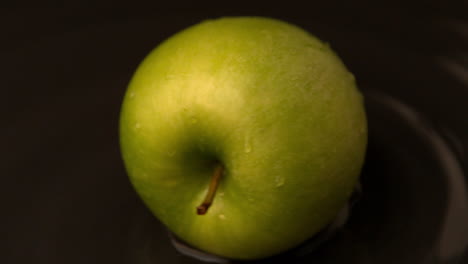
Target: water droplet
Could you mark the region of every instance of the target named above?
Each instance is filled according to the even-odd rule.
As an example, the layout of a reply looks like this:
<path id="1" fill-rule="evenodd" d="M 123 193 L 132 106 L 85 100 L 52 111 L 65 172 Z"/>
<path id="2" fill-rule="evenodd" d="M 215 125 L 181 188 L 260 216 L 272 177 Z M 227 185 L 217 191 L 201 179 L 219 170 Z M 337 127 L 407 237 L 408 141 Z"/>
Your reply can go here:
<path id="1" fill-rule="evenodd" d="M 166 80 L 171 80 L 176 79 L 176 75 L 172 74 L 167 74 L 165 77 Z"/>
<path id="2" fill-rule="evenodd" d="M 196 124 L 198 121 L 198 119 L 194 117 L 190 117 L 192 118 L 190 119 L 192 124 Z"/>
<path id="3" fill-rule="evenodd" d="M 136 123 L 135 126 L 136 129 L 139 129 L 141 127 L 140 123 Z"/>
<path id="4" fill-rule="evenodd" d="M 244 149 L 245 153 L 249 153 L 253 150 L 252 149 L 249 138 L 247 137 L 246 136 L 244 143 Z"/>
<path id="5" fill-rule="evenodd" d="M 136 93 L 132 92 L 129 94 L 130 98 L 132 98 L 136 95 L 134 94 Z"/>
<path id="6" fill-rule="evenodd" d="M 226 219 L 225 218 L 225 215 L 223 214 L 219 214 L 218 217 L 222 220 Z"/>
<path id="7" fill-rule="evenodd" d="M 220 192 L 218 195 L 222 197 L 224 196 L 224 192 Z"/>
<path id="8" fill-rule="evenodd" d="M 280 187 L 283 186 L 285 181 L 283 177 L 279 176 L 276 176 L 275 179 L 275 185 L 276 187 Z"/>

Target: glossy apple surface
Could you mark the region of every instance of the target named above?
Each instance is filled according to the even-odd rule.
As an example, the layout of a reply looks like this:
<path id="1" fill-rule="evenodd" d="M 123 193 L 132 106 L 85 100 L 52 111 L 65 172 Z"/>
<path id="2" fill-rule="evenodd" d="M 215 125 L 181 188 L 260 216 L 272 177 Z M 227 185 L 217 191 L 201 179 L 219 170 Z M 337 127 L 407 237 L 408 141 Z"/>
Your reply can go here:
<path id="1" fill-rule="evenodd" d="M 149 54 L 136 71 L 125 95 L 120 122 L 120 135 L 122 154 L 131 182 L 150 210 L 175 234 L 188 243 L 207 252 L 235 259 L 251 259 L 267 257 L 294 247 L 312 236 L 333 219 L 349 197 L 358 178 L 365 154 L 367 130 L 363 99 L 356 87 L 354 77 L 326 44 L 298 27 L 273 19 L 254 17 L 239 17 L 209 20 L 188 28 L 165 41 Z M 205 215 L 198 215 L 196 209 L 206 197 L 214 172 L 221 166 L 223 171 L 211 205 Z"/>

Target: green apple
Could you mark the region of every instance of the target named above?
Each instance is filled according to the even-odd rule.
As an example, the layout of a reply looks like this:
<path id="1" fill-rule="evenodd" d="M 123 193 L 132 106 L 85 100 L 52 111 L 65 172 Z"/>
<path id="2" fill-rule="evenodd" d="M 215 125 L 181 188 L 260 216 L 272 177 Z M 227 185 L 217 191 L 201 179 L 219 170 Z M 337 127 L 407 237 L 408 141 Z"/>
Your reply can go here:
<path id="1" fill-rule="evenodd" d="M 205 21 L 184 30 L 165 41 L 149 54 L 139 67 L 130 83 L 123 102 L 120 123 L 120 140 L 123 159 L 132 184 L 145 203 L 158 219 L 180 238 L 192 246 L 213 254 L 235 259 L 253 259 L 271 256 L 287 250 L 310 238 L 330 222 L 347 201 L 358 179 L 365 154 L 367 139 L 367 128 L 363 99 L 356 86 L 354 78 L 328 45 L 296 26 L 274 19 L 255 17 L 234 17 Z"/>

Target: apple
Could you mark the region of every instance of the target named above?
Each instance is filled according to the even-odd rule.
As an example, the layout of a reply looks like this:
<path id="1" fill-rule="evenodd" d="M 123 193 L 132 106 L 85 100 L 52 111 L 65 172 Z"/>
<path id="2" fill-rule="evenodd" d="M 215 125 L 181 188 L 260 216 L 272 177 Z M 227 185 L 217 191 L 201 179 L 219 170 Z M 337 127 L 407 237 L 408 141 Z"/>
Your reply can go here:
<path id="1" fill-rule="evenodd" d="M 120 140 L 122 156 L 132 185 L 155 216 L 177 236 L 191 246 L 213 254 L 233 259 L 258 259 L 278 254 L 298 245 L 318 232 L 332 220 L 349 198 L 358 179 L 364 158 L 367 140 L 366 116 L 362 96 L 358 90 L 353 76 L 327 44 L 296 26 L 274 19 L 258 17 L 230 17 L 204 21 L 175 34 L 152 51 L 139 66 L 130 83 L 123 102 L 120 119 Z"/>

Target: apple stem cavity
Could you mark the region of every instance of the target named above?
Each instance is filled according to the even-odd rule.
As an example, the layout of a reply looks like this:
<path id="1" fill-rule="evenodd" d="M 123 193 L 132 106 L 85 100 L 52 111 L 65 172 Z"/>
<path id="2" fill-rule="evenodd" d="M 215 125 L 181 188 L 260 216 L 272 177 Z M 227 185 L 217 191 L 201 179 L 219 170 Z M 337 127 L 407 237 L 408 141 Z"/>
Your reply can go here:
<path id="1" fill-rule="evenodd" d="M 197 207 L 197 214 L 200 215 L 205 215 L 212 203 L 218 186 L 222 175 L 224 170 L 223 166 L 221 165 L 216 166 L 216 167 L 212 177 L 211 180 L 208 191 L 202 204 Z"/>

